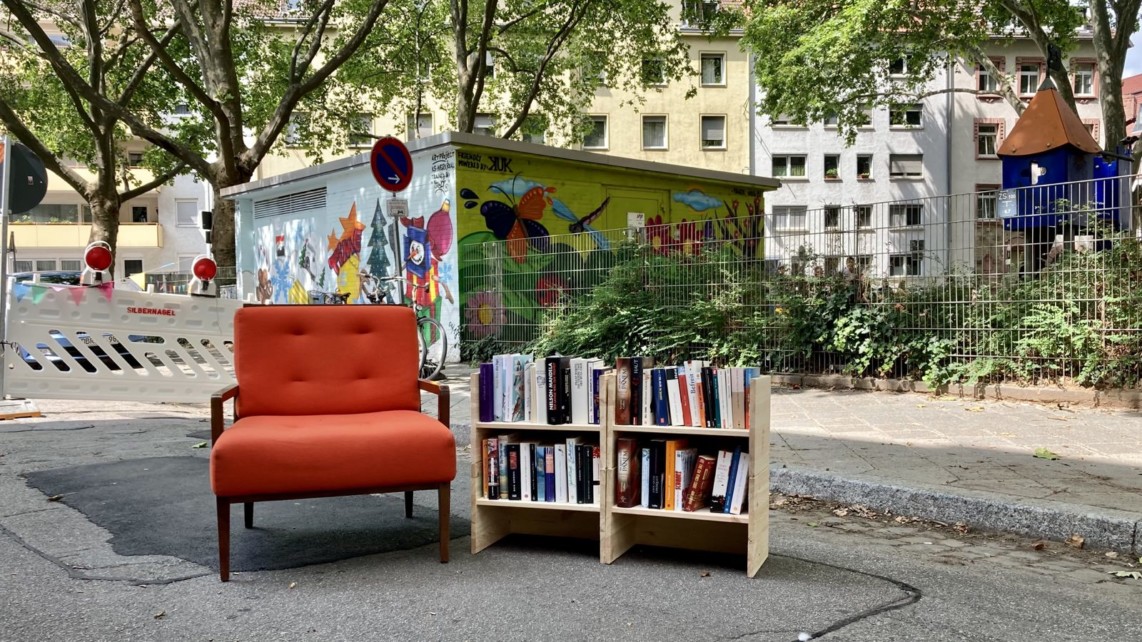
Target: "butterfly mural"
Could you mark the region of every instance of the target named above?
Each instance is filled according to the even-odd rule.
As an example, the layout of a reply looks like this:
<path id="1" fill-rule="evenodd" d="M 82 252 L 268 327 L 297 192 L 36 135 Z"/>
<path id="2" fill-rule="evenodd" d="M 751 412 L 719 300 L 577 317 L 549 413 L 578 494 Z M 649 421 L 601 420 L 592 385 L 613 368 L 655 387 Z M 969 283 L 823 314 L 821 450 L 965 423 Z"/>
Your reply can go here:
<path id="1" fill-rule="evenodd" d="M 507 203 L 497 200 L 487 200 L 479 206 L 480 213 L 485 219 L 485 224 L 496 238 L 507 241 L 507 250 L 512 259 L 521 264 L 526 260 L 529 245 L 542 252 L 547 249 L 548 229 L 538 222 L 542 217 L 545 209 L 553 203 L 550 194 L 555 192 L 555 187 L 546 187 L 518 177 L 491 185 L 490 189 L 499 192 L 507 198 Z M 465 188 L 460 191 L 461 197 L 466 198 L 465 207 L 470 209 L 476 207 L 479 196 L 472 190 Z"/>

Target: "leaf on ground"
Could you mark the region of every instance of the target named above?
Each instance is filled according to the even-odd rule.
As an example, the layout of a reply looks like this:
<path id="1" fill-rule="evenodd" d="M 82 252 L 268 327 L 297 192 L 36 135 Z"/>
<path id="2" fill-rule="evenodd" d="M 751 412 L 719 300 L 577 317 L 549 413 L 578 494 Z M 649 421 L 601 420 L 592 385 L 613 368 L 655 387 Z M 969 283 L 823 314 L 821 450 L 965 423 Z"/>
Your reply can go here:
<path id="1" fill-rule="evenodd" d="M 166 616 L 165 611 L 161 611 L 159 612 L 154 614 L 154 619 L 159 620 L 157 619 L 162 619 Z"/>
<path id="2" fill-rule="evenodd" d="M 967 407 L 966 406 L 965 411 L 972 412 L 982 412 L 985 410 L 984 407 L 980 406 L 974 406 L 972 407 Z"/>
<path id="3" fill-rule="evenodd" d="M 1047 544 L 1044 540 L 1038 540 L 1033 543 L 1032 546 L 1033 549 L 1038 551 L 1046 548 Z"/>
<path id="4" fill-rule="evenodd" d="M 62 494 L 58 494 L 56 495 L 52 495 L 47 498 L 47 501 L 52 502 L 58 502 L 62 500 L 63 496 Z"/>
<path id="5" fill-rule="evenodd" d="M 1048 460 L 1056 460 L 1060 459 L 1060 456 L 1045 448 L 1041 447 L 1035 450 L 1032 457 Z"/>
<path id="6" fill-rule="evenodd" d="M 197 449 L 206 448 L 208 444 L 208 442 L 207 441 L 204 441 L 196 443 L 191 447 Z"/>
<path id="7" fill-rule="evenodd" d="M 1112 551 L 1105 553 L 1106 558 L 1115 559 L 1118 557 L 1118 553 L 1113 551 Z"/>
<path id="8" fill-rule="evenodd" d="M 1129 578 L 1142 580 L 1142 572 L 1136 571 L 1110 571 L 1109 573 L 1117 577 L 1122 578 Z"/>
<path id="9" fill-rule="evenodd" d="M 1077 549 L 1083 549 L 1085 542 L 1085 538 L 1077 534 L 1073 534 L 1065 540 L 1065 543 L 1070 546 Z"/>
<path id="10" fill-rule="evenodd" d="M 816 528 L 819 524 L 816 522 L 808 522 L 807 524 L 809 527 Z"/>
<path id="11" fill-rule="evenodd" d="M 848 515 L 848 508 L 837 508 L 832 511 L 834 515 L 839 517 L 843 517 Z"/>

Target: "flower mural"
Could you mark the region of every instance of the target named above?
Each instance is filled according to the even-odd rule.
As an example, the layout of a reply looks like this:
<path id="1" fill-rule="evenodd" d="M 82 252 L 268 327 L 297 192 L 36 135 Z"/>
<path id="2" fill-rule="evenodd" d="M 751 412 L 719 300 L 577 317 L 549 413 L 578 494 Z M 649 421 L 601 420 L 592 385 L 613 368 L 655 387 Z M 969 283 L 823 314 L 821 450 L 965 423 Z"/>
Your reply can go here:
<path id="1" fill-rule="evenodd" d="M 541 307 L 548 308 L 554 307 L 558 305 L 565 292 L 570 288 L 570 284 L 564 276 L 557 274 L 545 274 L 538 278 L 536 284 L 536 301 Z"/>
<path id="2" fill-rule="evenodd" d="M 491 291 L 473 293 L 468 299 L 465 306 L 466 325 L 469 332 L 476 338 L 481 338 L 497 334 L 505 321 L 505 313 L 503 304 L 499 294 Z"/>

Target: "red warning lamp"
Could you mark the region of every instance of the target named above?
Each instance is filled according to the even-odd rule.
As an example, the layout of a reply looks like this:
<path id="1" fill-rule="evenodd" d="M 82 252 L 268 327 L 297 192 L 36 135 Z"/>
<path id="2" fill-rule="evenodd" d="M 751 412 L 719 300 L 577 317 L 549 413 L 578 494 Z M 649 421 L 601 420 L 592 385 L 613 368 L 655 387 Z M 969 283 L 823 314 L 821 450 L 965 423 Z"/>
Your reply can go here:
<path id="1" fill-rule="evenodd" d="M 110 283 L 110 274 L 109 269 L 113 266 L 114 257 L 109 244 L 103 241 L 96 241 L 89 244 L 85 250 L 83 256 L 85 267 L 80 277 L 80 284 L 89 286 Z"/>
<path id="2" fill-rule="evenodd" d="M 85 265 L 89 268 L 96 271 L 102 271 L 107 270 L 112 266 L 113 256 L 110 248 L 107 243 L 99 241 L 89 245 L 85 251 L 84 256 Z"/>
<path id="3" fill-rule="evenodd" d="M 208 257 L 203 256 L 198 258 L 193 262 L 192 269 L 193 276 L 199 279 L 205 281 L 213 280 L 217 274 L 217 266 L 214 260 Z"/>

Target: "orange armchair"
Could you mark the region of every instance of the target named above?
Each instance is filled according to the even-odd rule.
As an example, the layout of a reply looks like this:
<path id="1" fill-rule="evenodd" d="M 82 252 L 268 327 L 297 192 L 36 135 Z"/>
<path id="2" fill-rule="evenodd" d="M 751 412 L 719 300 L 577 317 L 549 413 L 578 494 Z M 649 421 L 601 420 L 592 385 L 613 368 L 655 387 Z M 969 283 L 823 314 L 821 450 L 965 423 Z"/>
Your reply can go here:
<path id="1" fill-rule="evenodd" d="M 437 489 L 439 499 L 440 561 L 448 562 L 450 484 L 456 473 L 455 439 L 448 426 L 449 395 L 447 386 L 417 379 L 419 359 L 415 313 L 407 307 L 378 305 L 338 306 L 281 305 L 244 307 L 235 315 L 235 363 L 237 383 L 214 394 L 211 401 L 212 449 L 210 459 L 211 485 L 216 496 L 221 581 L 229 581 L 230 505 L 243 503 L 245 528 L 253 528 L 253 503 L 264 501 L 404 491 L 406 517 L 412 517 L 412 490 Z M 438 418 L 421 413 L 421 390 L 438 395 Z M 224 402 L 234 400 L 234 424 L 224 426 Z"/>

